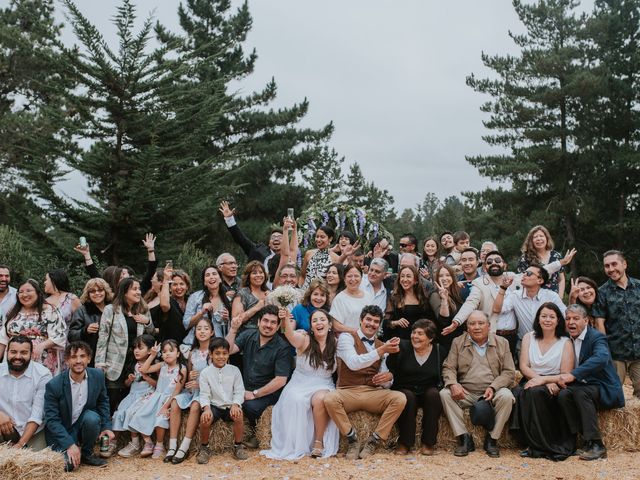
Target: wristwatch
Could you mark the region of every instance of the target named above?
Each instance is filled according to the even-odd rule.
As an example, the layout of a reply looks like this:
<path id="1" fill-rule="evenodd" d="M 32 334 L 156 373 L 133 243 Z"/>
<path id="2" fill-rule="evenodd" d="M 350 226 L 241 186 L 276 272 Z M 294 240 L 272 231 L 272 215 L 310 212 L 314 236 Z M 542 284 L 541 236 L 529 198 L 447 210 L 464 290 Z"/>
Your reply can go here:
<path id="1" fill-rule="evenodd" d="M 253 394 L 255 398 L 258 398 L 258 389 L 256 389 L 252 391 L 252 395 Z"/>

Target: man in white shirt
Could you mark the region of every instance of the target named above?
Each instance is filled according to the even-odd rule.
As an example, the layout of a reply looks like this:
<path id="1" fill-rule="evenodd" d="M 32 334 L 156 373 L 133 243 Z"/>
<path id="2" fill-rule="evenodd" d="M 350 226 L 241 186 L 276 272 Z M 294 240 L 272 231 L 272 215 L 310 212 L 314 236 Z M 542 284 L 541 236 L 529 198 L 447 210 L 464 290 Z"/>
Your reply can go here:
<path id="1" fill-rule="evenodd" d="M 329 415 L 336 424 L 341 433 L 347 437 L 349 447 L 346 455 L 347 459 L 367 458 L 372 455 L 379 444 L 387 440 L 393 426 L 403 410 L 406 403 L 406 396 L 400 392 L 388 390 L 393 382 L 393 376 L 386 366 L 386 355 L 399 352 L 399 338 L 393 338 L 384 343 L 377 339 L 377 334 L 383 315 L 382 311 L 378 306 L 370 305 L 364 308 L 360 316 L 360 327 L 355 333 L 345 332 L 340 335 L 337 348 L 338 366 L 338 377 L 337 390 L 327 393 L 324 399 L 325 406 Z M 348 412 L 361 410 L 382 415 L 374 431 L 361 448 L 355 431 L 348 417 Z"/>
<path id="2" fill-rule="evenodd" d="M 0 265 L 0 327 L 2 323 L 2 319 L 16 303 L 16 289 L 10 286 L 10 280 L 11 280 L 9 267 L 4 265 Z"/>
<path id="3" fill-rule="evenodd" d="M 512 292 L 507 295 L 503 294 L 498 295 L 494 301 L 493 310 L 494 313 L 500 313 L 513 312 L 518 322 L 518 337 L 521 341 L 525 334 L 533 330 L 533 324 L 536 313 L 542 304 L 549 302 L 556 304 L 564 315 L 566 307 L 560 298 L 558 294 L 551 290 L 542 288 L 542 287 L 549 279 L 549 274 L 543 267 L 536 265 L 531 265 L 522 275 L 521 283 L 523 288 L 519 291 Z M 504 278 L 501 286 L 508 286 L 513 281 L 508 278 Z M 501 292 L 507 291 L 501 288 Z"/>
<path id="4" fill-rule="evenodd" d="M 49 370 L 41 364 L 31 361 L 33 344 L 29 338 L 22 336 L 16 336 L 9 340 L 6 351 L 7 357 L 6 361 L 0 364 L 0 442 L 11 442 L 17 448 L 28 446 L 36 450 L 45 449 L 46 443 L 42 432 L 43 424 L 43 411 L 45 388 L 52 376 Z"/>
<path id="5" fill-rule="evenodd" d="M 360 289 L 369 294 L 373 300 L 372 299 L 372 304 L 379 306 L 383 312 L 386 310 L 388 293 L 383 281 L 387 272 L 388 264 L 383 258 L 374 258 L 369 266 L 367 274 L 363 277 L 360 285 Z"/>

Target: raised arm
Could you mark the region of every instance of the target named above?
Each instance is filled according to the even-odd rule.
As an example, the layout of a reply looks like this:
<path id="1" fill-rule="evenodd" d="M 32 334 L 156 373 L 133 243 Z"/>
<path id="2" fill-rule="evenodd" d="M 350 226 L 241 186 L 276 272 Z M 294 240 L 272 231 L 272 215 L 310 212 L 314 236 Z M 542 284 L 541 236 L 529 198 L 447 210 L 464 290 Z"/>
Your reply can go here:
<path id="1" fill-rule="evenodd" d="M 226 225 L 233 239 L 242 249 L 247 256 L 249 256 L 252 250 L 255 248 L 256 244 L 243 233 L 238 226 L 234 217 L 235 209 L 231 209 L 227 201 L 221 201 L 219 210 L 223 216 Z"/>
<path id="2" fill-rule="evenodd" d="M 147 269 L 143 278 L 140 285 L 143 294 L 151 289 L 151 279 L 155 273 L 157 268 L 157 263 L 155 253 L 155 245 L 156 237 L 151 233 L 147 233 L 142 241 L 142 245 L 143 244 L 147 251 Z"/>
<path id="3" fill-rule="evenodd" d="M 279 308 L 278 316 L 280 317 L 281 324 L 285 326 L 285 335 L 290 344 L 299 351 L 304 351 L 307 347 L 309 343 L 309 338 L 307 333 L 303 331 L 293 329 L 296 324 L 295 320 L 286 308 Z"/>

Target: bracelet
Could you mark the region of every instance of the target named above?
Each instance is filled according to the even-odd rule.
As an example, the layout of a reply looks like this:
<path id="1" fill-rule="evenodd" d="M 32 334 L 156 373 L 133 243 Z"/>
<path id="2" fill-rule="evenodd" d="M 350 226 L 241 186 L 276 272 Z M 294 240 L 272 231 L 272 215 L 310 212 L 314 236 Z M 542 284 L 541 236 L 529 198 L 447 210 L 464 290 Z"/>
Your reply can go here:
<path id="1" fill-rule="evenodd" d="M 155 251 L 155 249 L 151 249 L 153 250 L 147 250 L 148 253 L 154 253 Z"/>
<path id="2" fill-rule="evenodd" d="M 500 287 L 498 287 L 504 291 L 505 291 L 509 288 L 503 285 L 500 285 Z"/>

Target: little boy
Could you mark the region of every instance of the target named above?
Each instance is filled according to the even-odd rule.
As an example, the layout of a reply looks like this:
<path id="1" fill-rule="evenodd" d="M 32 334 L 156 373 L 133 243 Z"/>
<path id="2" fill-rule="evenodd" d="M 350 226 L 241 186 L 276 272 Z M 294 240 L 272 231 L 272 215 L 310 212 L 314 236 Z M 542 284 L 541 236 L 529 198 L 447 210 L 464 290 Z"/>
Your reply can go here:
<path id="1" fill-rule="evenodd" d="M 248 458 L 247 454 L 242 443 L 244 432 L 244 420 L 241 406 L 244 400 L 245 391 L 240 370 L 235 366 L 228 364 L 230 345 L 225 339 L 216 337 L 211 340 L 209 346 L 209 356 L 211 364 L 200 372 L 199 383 L 200 394 L 199 401 L 202 406 L 202 413 L 200 423 L 200 434 L 201 444 L 197 459 L 198 464 L 204 464 L 208 463 L 211 452 L 208 444 L 211 426 L 214 420 L 219 419 L 233 423 L 234 445 L 234 455 L 236 459 L 244 460 Z"/>
<path id="2" fill-rule="evenodd" d="M 463 251 L 469 247 L 470 243 L 470 238 L 469 234 L 463 231 L 455 231 L 452 237 L 453 243 L 453 247 L 450 252 L 446 256 L 445 263 L 454 268 L 457 274 L 462 273 L 460 268 L 458 266 Z"/>

